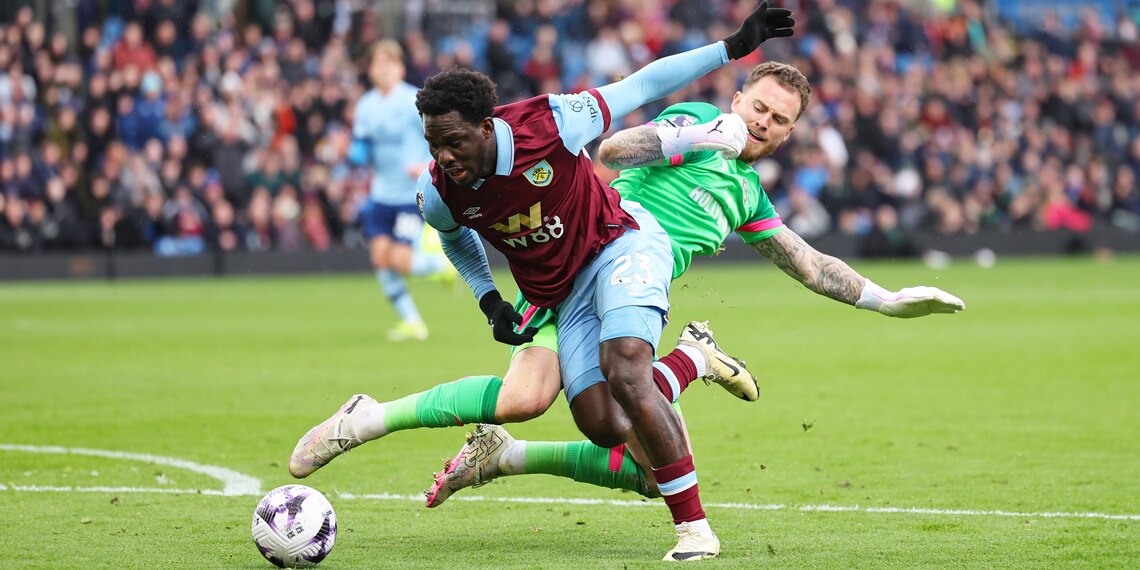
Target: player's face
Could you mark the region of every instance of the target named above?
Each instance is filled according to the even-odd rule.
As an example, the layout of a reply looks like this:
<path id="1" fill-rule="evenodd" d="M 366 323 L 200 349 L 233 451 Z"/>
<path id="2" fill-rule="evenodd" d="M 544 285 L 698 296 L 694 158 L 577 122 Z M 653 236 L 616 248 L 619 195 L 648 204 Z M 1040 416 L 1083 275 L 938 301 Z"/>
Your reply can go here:
<path id="1" fill-rule="evenodd" d="M 403 62 L 394 59 L 383 53 L 377 52 L 374 56 L 369 71 L 370 78 L 378 88 L 385 90 L 389 89 L 404 79 L 405 70 Z"/>
<path id="2" fill-rule="evenodd" d="M 460 185 L 471 186 L 479 179 L 489 177 L 494 171 L 496 149 L 492 119 L 489 117 L 477 124 L 472 124 L 459 115 L 455 110 L 446 114 L 437 116 L 423 116 L 424 136 L 428 144 L 430 154 L 452 180 Z"/>
<path id="3" fill-rule="evenodd" d="M 800 97 L 795 91 L 780 85 L 774 77 L 765 76 L 734 96 L 731 110 L 745 119 L 749 136 L 744 150 L 738 159 L 751 163 L 769 155 L 787 140 L 795 128 L 794 122 L 800 111 Z"/>

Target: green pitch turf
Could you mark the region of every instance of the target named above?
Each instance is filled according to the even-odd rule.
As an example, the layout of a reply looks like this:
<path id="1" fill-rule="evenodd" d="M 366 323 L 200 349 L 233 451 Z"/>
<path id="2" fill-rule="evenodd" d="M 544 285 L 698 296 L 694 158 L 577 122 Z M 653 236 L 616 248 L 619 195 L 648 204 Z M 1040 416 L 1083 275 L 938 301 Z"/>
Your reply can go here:
<path id="1" fill-rule="evenodd" d="M 715 387 L 694 384 L 682 400 L 695 448 L 703 502 L 724 547 L 721 558 L 701 564 L 717 568 L 1140 568 L 1140 258 L 1000 261 L 988 271 L 961 260 L 939 272 L 916 264 L 854 264 L 883 286 L 936 285 L 961 296 L 969 306 L 963 314 L 904 321 L 855 310 L 810 293 L 767 265 L 700 265 L 674 286 L 674 311 L 662 345 L 669 350 L 684 321 L 709 319 L 721 343 L 761 375 L 762 400 L 744 404 Z M 412 289 L 432 330 L 427 343 L 392 345 L 384 337 L 394 318 L 370 274 L 323 277 L 0 285 L 0 568 L 270 568 L 253 547 L 248 526 L 259 494 L 292 481 L 284 465 L 296 439 L 358 391 L 384 401 L 466 375 L 504 372 L 507 359 L 467 292 L 451 294 L 436 283 L 414 283 Z M 329 495 L 340 519 L 340 535 L 323 568 L 651 568 L 674 543 L 665 505 L 548 476 L 511 477 L 461 494 L 434 511 L 412 499 L 462 442 L 463 428 L 402 432 L 362 447 L 304 481 Z M 522 439 L 580 439 L 561 401 L 542 419 L 509 428 Z M 192 466 L 229 469 L 221 480 Z M 223 496 L 225 479 L 242 495 Z M 257 494 L 240 485 L 253 479 Z M 61 454 L 64 449 L 103 450 Z"/>

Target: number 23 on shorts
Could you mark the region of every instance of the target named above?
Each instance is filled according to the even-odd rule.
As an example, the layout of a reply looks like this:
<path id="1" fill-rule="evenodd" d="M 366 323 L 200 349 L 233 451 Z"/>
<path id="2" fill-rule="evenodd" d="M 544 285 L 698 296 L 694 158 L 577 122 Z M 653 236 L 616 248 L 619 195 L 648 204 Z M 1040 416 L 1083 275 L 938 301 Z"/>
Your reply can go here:
<path id="1" fill-rule="evenodd" d="M 615 267 L 611 275 L 609 282 L 611 286 L 624 286 L 635 283 L 645 286 L 652 282 L 653 276 L 650 257 L 640 253 L 635 253 L 631 255 L 624 255 L 615 259 Z"/>

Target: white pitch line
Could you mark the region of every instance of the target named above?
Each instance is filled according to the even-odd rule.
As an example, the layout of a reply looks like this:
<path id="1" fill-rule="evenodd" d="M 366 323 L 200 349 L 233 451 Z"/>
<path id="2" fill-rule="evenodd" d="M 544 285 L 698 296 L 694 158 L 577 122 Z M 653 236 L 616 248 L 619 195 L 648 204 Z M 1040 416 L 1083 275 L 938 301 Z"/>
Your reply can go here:
<path id="1" fill-rule="evenodd" d="M 1140 521 L 1140 514 L 1128 514 L 1118 515 L 1089 512 L 1083 513 L 1055 512 L 1033 513 L 996 510 L 934 509 L 922 508 L 876 507 L 821 505 L 804 505 L 800 506 L 775 504 L 723 503 L 705 503 L 703 507 L 739 510 L 752 510 L 775 511 L 785 510 L 804 512 L 847 512 L 901 514 L 922 514 L 952 516 L 991 516 L 1033 518 L 1085 518 L 1115 520 L 1131 520 Z M 553 504 L 596 505 L 626 507 L 660 506 L 660 502 L 645 500 L 640 501 L 561 498 L 537 498 L 462 496 L 450 498 L 453 501 L 478 502 L 482 501 L 533 504 Z M 423 501 L 422 495 L 368 494 L 337 493 L 337 498 L 352 499 L 405 500 Z"/>
<path id="2" fill-rule="evenodd" d="M 214 496 L 258 496 L 260 493 L 250 493 L 246 492 L 236 493 L 227 493 L 223 491 L 214 489 L 191 489 L 123 487 L 100 486 L 86 487 L 27 485 L 0 485 L 0 491 L 39 492 L 67 492 L 90 493 L 125 493 L 170 494 L 176 495 L 195 494 Z"/>
<path id="3" fill-rule="evenodd" d="M 35 492 L 190 494 L 213 496 L 261 496 L 261 480 L 223 467 L 198 464 L 184 459 L 117 451 L 51 446 L 0 444 L 0 451 L 19 451 L 33 453 L 68 454 L 135 460 L 179 468 L 207 475 L 223 483 L 223 490 L 94 486 L 90 487 L 0 484 L 0 491 Z M 946 516 L 989 516 L 1027 518 L 1075 518 L 1140 521 L 1140 514 L 1109 514 L 1090 512 L 1046 512 L 1036 513 L 995 510 L 947 509 L 892 507 L 876 507 L 829 505 L 800 505 L 733 503 L 706 503 L 704 507 L 738 510 L 817 512 L 850 512 L 874 514 L 912 514 Z M 593 505 L 626 507 L 659 506 L 657 501 L 526 497 L 490 497 L 470 496 L 451 497 L 451 501 L 541 504 Z M 422 495 L 336 493 L 337 498 L 350 500 L 359 499 L 413 501 L 423 501 Z"/>
<path id="4" fill-rule="evenodd" d="M 988 516 L 1026 518 L 1077 518 L 1113 520 L 1140 521 L 1140 514 L 1110 514 L 1090 512 L 1021 512 L 998 510 L 941 509 L 923 508 L 843 506 L 839 505 L 800 505 L 733 503 L 704 503 L 705 507 L 717 509 L 767 511 L 828 512 L 849 512 L 873 514 L 911 514 L 945 516 Z M 35 492 L 97 492 L 120 493 L 187 494 L 197 494 L 211 496 L 261 496 L 260 491 L 233 493 L 215 490 L 208 490 L 126 487 L 71 487 L 67 486 L 5 485 L 0 484 L 0 491 Z M 659 507 L 661 502 L 646 500 L 617 500 L 547 497 L 509 497 L 453 496 L 449 501 L 536 504 L 589 505 L 623 507 Z M 339 492 L 334 494 L 338 499 L 351 500 L 387 500 L 423 502 L 423 495 L 379 494 L 361 494 L 345 492 Z"/>
<path id="5" fill-rule="evenodd" d="M 81 455 L 140 461 L 182 469 L 203 474 L 222 482 L 224 488 L 219 493 L 223 495 L 237 495 L 260 494 L 261 480 L 224 467 L 200 464 L 183 459 L 128 452 L 80 448 L 66 448 L 58 446 L 45 446 L 0 444 L 0 451 L 16 451 L 33 453 Z"/>

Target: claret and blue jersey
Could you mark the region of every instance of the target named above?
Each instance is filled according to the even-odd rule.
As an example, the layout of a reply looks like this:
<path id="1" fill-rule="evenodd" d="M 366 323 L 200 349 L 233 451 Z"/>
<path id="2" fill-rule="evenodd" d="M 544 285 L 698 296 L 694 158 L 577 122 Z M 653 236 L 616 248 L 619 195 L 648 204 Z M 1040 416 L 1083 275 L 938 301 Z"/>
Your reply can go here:
<path id="1" fill-rule="evenodd" d="M 494 174 L 469 187 L 455 184 L 434 161 L 418 182 L 424 219 L 443 234 L 445 250 L 478 298 L 495 288 L 480 241 L 473 236 L 476 232 L 506 257 L 523 296 L 539 307 L 555 307 L 570 294 L 578 271 L 609 243 L 621 236 L 625 228 L 637 228 L 636 220 L 620 206 L 621 196 L 598 179 L 583 148 L 609 128 L 610 123 L 644 104 L 667 95 L 729 61 L 723 42 L 658 60 L 619 82 L 577 94 L 545 95 L 494 109 L 494 134 L 498 153 Z"/>
<path id="2" fill-rule="evenodd" d="M 424 198 L 424 214 L 429 224 L 444 231 L 462 226 L 471 227 L 508 258 L 515 278 L 525 296 L 537 305 L 553 307 L 568 295 L 579 267 L 636 222 L 619 207 L 620 196 L 595 176 L 590 160 L 582 148 L 608 128 L 610 113 L 604 99 L 594 90 L 571 95 L 545 95 L 495 109 L 494 128 L 498 152 L 495 174 L 468 188 L 452 181 L 435 162 L 419 181 Z"/>

